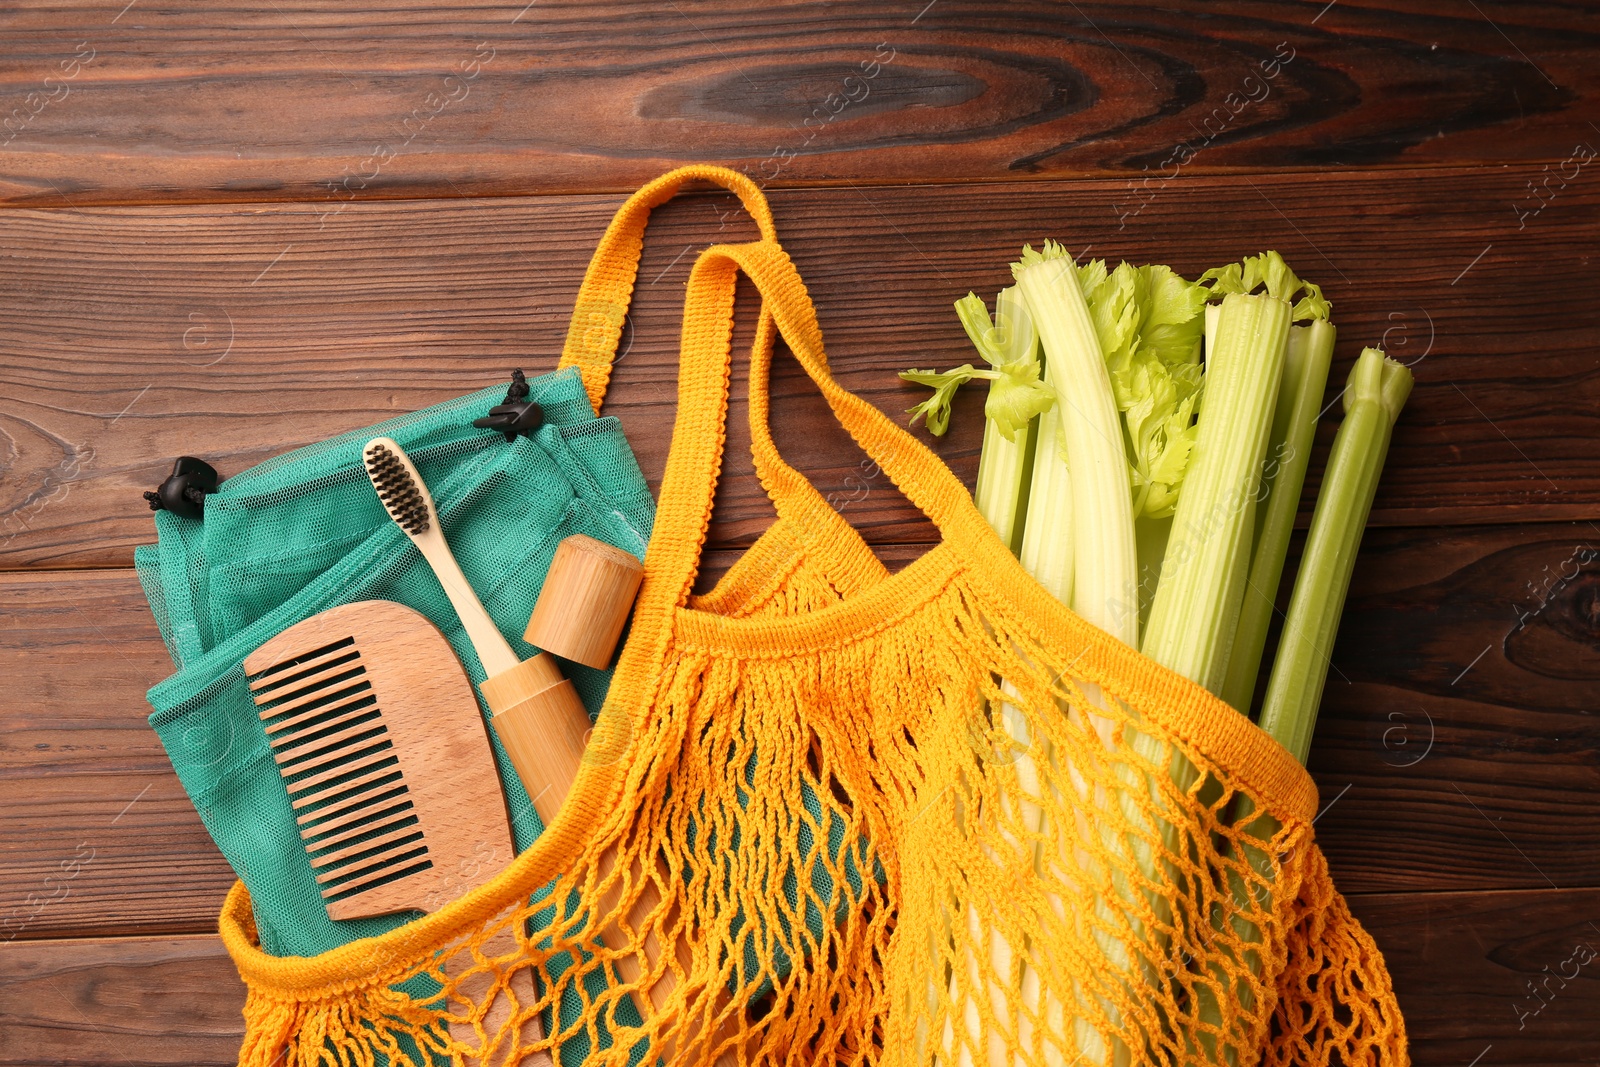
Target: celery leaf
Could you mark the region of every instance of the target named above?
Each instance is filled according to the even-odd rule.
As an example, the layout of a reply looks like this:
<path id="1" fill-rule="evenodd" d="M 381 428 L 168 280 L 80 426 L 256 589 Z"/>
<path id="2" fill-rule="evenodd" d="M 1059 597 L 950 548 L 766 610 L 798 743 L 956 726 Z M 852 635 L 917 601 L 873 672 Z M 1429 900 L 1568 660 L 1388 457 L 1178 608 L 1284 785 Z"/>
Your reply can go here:
<path id="1" fill-rule="evenodd" d="M 942 436 L 948 428 L 951 404 L 956 390 L 975 376 L 989 376 L 975 369 L 970 363 L 944 372 L 929 370 L 911 369 L 900 373 L 899 377 L 903 380 L 914 382 L 934 389 L 932 396 L 908 410 L 912 417 L 910 421 L 913 425 L 918 418 L 924 418 L 928 429 L 934 436 Z"/>
<path id="2" fill-rule="evenodd" d="M 1196 436 L 1195 420 L 1203 381 L 1199 360 L 1207 291 L 1161 265 L 1136 267 L 1124 262 L 1109 272 L 1102 260 L 1080 266 L 1079 278 L 1105 359 L 1114 397 L 1122 416 L 1135 516 L 1164 517 L 1172 514 Z"/>
<path id="3" fill-rule="evenodd" d="M 985 417 L 994 422 L 1000 433 L 1008 440 L 1014 441 L 1033 419 L 1055 403 L 1055 394 L 1040 378 L 1041 365 L 1036 361 L 1024 365 L 1008 364 L 992 379 L 989 393 L 985 406 Z"/>
<path id="4" fill-rule="evenodd" d="M 1277 252 L 1269 250 L 1257 256 L 1248 256 L 1238 263 L 1232 263 L 1206 271 L 1199 279 L 1200 285 L 1209 285 L 1211 297 L 1220 297 L 1233 293 L 1251 293 L 1264 287 L 1267 294 L 1291 304 L 1291 320 L 1295 322 L 1329 318 L 1332 303 L 1326 299 L 1319 286 L 1298 277 Z"/>
<path id="5" fill-rule="evenodd" d="M 912 369 L 901 373 L 900 378 L 935 389 L 933 396 L 910 409 L 912 424 L 921 416 L 934 436 L 942 436 L 948 428 L 951 404 L 956 388 L 975 378 L 991 381 L 984 413 L 1006 439 L 1014 441 L 1032 420 L 1055 402 L 1054 393 L 1041 379 L 1037 334 L 1015 286 L 1002 290 L 997 298 L 995 317 L 992 321 L 984 301 L 972 292 L 955 302 L 955 310 L 971 342 L 992 369 L 980 371 L 969 364 L 944 372 Z"/>

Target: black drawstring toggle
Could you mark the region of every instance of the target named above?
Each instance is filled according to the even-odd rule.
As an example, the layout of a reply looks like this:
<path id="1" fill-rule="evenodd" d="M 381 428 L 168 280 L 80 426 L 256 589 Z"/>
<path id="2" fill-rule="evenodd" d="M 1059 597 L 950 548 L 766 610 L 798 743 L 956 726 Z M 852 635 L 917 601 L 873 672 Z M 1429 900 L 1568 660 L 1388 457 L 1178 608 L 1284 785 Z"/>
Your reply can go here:
<path id="1" fill-rule="evenodd" d="M 215 469 L 204 461 L 194 457 L 185 456 L 177 459 L 171 474 L 155 492 L 148 491 L 143 494 L 152 511 L 167 510 L 182 517 L 198 521 L 202 519 L 206 495 L 217 491 L 222 480 Z"/>
<path id="2" fill-rule="evenodd" d="M 503 403 L 491 408 L 488 416 L 474 420 L 473 426 L 496 431 L 504 434 L 507 442 L 511 442 L 517 435 L 531 435 L 543 425 L 543 411 L 538 404 L 527 399 L 530 390 L 524 373 L 518 369 L 513 371 L 512 380 Z"/>

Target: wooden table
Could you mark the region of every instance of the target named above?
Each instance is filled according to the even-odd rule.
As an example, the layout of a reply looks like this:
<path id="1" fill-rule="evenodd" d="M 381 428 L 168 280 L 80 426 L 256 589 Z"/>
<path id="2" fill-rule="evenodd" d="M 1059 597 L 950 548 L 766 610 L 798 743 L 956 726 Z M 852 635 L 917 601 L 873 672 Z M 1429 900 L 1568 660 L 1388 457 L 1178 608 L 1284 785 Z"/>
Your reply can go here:
<path id="1" fill-rule="evenodd" d="M 145 722 L 143 691 L 171 668 L 131 568 L 132 547 L 154 537 L 140 492 L 159 483 L 176 454 L 199 454 L 228 474 L 299 445 L 552 364 L 588 253 L 625 191 L 683 160 L 725 161 L 765 184 L 783 237 L 814 292 L 840 379 L 891 412 L 919 397 L 894 371 L 972 359 L 949 304 L 970 289 L 992 296 L 1020 244 L 1053 235 L 1075 250 L 1196 270 L 1276 247 L 1335 301 L 1340 383 L 1361 344 L 1383 344 L 1416 372 L 1345 612 L 1311 762 L 1324 805 L 1317 829 L 1340 885 L 1388 957 L 1419 1065 L 1592 1064 L 1600 1029 L 1600 962 L 1551 980 L 1581 943 L 1600 947 L 1600 526 L 1600 163 L 1600 12 L 1551 2 L 1177 0 L 1169 6 L 1020 2 L 586 4 L 568 1 L 361 6 L 312 0 L 237 6 L 20 2 L 0 22 L 0 640 L 0 1064 L 225 1064 L 236 1055 L 242 990 L 213 932 L 230 880 Z M 652 480 L 660 476 L 674 403 L 675 333 L 683 283 L 698 248 L 753 232 L 726 194 L 702 193 L 669 205 L 653 228 L 613 401 Z M 892 561 L 915 557 L 933 536 L 884 479 L 873 479 L 791 362 L 776 373 L 779 443 Z M 758 485 L 741 459 L 724 480 L 710 569 L 721 567 L 769 521 Z M 978 456 L 981 396 L 963 396 L 940 452 L 970 483 Z"/>

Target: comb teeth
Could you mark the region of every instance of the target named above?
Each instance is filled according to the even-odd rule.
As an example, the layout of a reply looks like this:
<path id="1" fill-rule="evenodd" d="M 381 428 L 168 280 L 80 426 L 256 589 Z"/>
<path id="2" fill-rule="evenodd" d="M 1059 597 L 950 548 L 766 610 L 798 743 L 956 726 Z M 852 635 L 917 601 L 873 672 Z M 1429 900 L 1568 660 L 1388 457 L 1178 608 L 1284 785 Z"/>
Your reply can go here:
<path id="1" fill-rule="evenodd" d="M 431 868 L 428 848 L 355 639 L 347 637 L 302 653 L 248 677 L 274 758 L 284 778 L 321 895 L 332 903 Z M 392 453 L 387 455 L 409 486 L 411 480 Z"/>
<path id="2" fill-rule="evenodd" d="M 383 444 L 375 442 L 368 446 L 364 454 L 365 465 L 370 478 L 387 511 L 396 523 L 409 533 L 419 535 L 427 531 L 431 525 L 429 505 L 407 467 L 396 454 Z"/>

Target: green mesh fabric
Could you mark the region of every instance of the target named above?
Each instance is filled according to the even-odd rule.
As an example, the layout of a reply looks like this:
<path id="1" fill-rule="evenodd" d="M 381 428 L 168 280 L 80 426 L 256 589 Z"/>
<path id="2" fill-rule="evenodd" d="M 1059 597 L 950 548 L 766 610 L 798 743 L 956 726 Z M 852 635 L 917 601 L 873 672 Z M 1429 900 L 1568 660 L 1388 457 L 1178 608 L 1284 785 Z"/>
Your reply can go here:
<path id="1" fill-rule="evenodd" d="M 490 389 L 285 454 L 228 479 L 207 499 L 203 523 L 157 512 L 158 544 L 136 550 L 135 566 L 178 672 L 150 690 L 151 722 L 211 836 L 250 891 L 263 949 L 276 955 L 311 955 L 394 928 L 412 914 L 334 922 L 326 912 L 243 674 L 242 660 L 270 637 L 319 611 L 363 599 L 392 599 L 418 609 L 441 629 L 476 683 L 485 674 L 443 590 L 413 544 L 388 520 L 362 468 L 361 449 L 373 436 L 391 436 L 408 451 L 434 495 L 443 527 L 466 576 L 519 657 L 535 653 L 520 637 L 558 542 L 581 532 L 643 556 L 653 517 L 654 503 L 616 419 L 595 417 L 575 369 L 530 380 L 531 394 L 545 412 L 545 424 L 533 438 L 506 439 L 470 425 L 504 394 Z M 519 850 L 543 829 L 507 758 L 490 732 Z M 603 700 L 611 673 L 566 663 L 566 670 L 593 716 Z"/>

